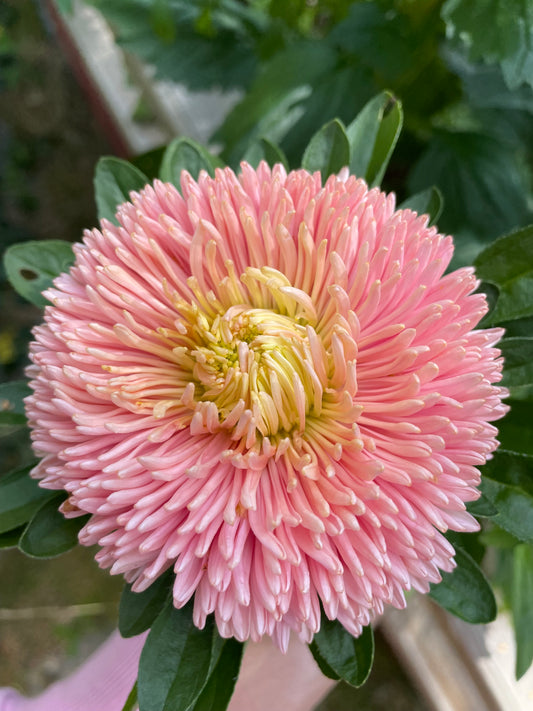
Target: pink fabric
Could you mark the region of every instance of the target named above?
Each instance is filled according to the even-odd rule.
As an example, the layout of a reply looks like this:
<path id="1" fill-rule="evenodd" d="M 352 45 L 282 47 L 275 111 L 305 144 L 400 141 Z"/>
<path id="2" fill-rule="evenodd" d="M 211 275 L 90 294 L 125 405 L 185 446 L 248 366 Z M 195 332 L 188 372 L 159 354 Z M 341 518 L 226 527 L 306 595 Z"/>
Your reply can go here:
<path id="1" fill-rule="evenodd" d="M 147 634 L 128 639 L 124 639 L 115 631 L 103 645 L 99 647 L 87 661 L 70 676 L 53 684 L 36 698 L 26 698 L 13 689 L 5 688 L 0 689 L 0 711 L 121 711 L 136 678 L 139 658 Z"/>

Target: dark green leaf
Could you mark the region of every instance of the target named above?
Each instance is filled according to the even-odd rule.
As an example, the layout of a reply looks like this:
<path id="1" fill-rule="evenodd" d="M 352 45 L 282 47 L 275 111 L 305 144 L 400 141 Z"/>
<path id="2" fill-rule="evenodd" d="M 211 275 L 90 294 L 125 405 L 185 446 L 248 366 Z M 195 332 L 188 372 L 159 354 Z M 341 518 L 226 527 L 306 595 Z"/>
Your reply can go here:
<path id="1" fill-rule="evenodd" d="M 26 420 L 23 399 L 32 393 L 28 385 L 27 381 L 11 381 L 0 384 L 0 425 L 10 425 L 25 424 Z"/>
<path id="2" fill-rule="evenodd" d="M 359 637 L 355 638 L 336 620 L 330 620 L 322 613 L 321 627 L 310 645 L 311 650 L 322 671 L 332 678 L 339 678 L 356 687 L 361 686 L 366 680 L 373 665 L 374 647 L 373 632 L 371 626 L 365 627 Z"/>
<path id="3" fill-rule="evenodd" d="M 67 519 L 57 510 L 65 498 L 63 494 L 59 494 L 45 502 L 32 518 L 20 540 L 19 545 L 20 550 L 27 555 L 38 558 L 50 558 L 55 557 L 75 547 L 78 542 L 78 532 L 90 517 L 84 516 Z"/>
<path id="4" fill-rule="evenodd" d="M 345 129 L 339 120 L 333 120 L 322 127 L 312 138 L 304 153 L 302 160 L 302 167 L 310 172 L 320 171 L 324 183 L 330 175 L 337 173 L 344 167 L 349 165 L 350 157 L 350 147 Z"/>
<path id="5" fill-rule="evenodd" d="M 395 85 L 403 74 L 420 73 L 419 61 L 425 39 L 421 23 L 411 23 L 406 15 L 386 7 L 390 3 L 368 2 L 352 2 L 348 16 L 332 30 L 328 38 L 331 43 L 337 46 L 346 54 L 372 67 L 373 71 L 379 74 L 380 82 L 386 86 Z M 417 47 L 417 51 L 413 53 L 413 45 Z"/>
<path id="6" fill-rule="evenodd" d="M 278 53 L 265 65 L 242 101 L 235 106 L 215 134 L 214 141 L 224 143 L 223 157 L 231 164 L 236 164 L 252 142 L 261 137 L 277 143 L 303 118 L 306 112 L 306 102 L 314 94 L 313 90 L 320 78 L 327 78 L 330 82 L 337 58 L 336 52 L 326 44 L 314 42 L 299 42 Z M 325 108 L 322 104 L 322 117 Z"/>
<path id="7" fill-rule="evenodd" d="M 99 219 L 104 218 L 118 225 L 116 217 L 117 206 L 130 200 L 130 192 L 142 189 L 148 182 L 147 177 L 131 163 L 115 157 L 104 157 L 99 159 L 95 172 L 94 181 L 95 197 Z"/>
<path id="8" fill-rule="evenodd" d="M 446 47 L 444 51 L 446 61 L 454 73 L 460 77 L 469 103 L 472 107 L 479 108 L 485 111 L 489 110 L 488 115 L 493 117 L 492 109 L 500 109 L 509 114 L 509 110 L 522 110 L 533 114 L 533 93 L 529 86 L 523 86 L 518 89 L 510 90 L 506 84 L 500 68 L 496 66 L 490 66 L 484 63 L 473 63 L 467 60 L 463 52 L 455 51 Z M 479 117 L 484 120 L 483 113 Z"/>
<path id="9" fill-rule="evenodd" d="M 160 170 L 160 176 L 163 181 L 174 183 L 179 189 L 182 171 L 187 170 L 196 180 L 201 170 L 205 170 L 212 176 L 214 176 L 214 169 L 223 165 L 219 159 L 212 155 L 202 146 L 191 139 L 187 138 L 179 138 L 172 141 L 166 150 L 163 157 Z"/>
<path id="10" fill-rule="evenodd" d="M 490 518 L 493 522 L 519 539 L 526 542 L 533 543 L 533 496 L 518 486 L 503 483 L 484 477 L 481 484 L 481 488 L 484 494 L 491 502 L 498 513 Z"/>
<path id="11" fill-rule="evenodd" d="M 484 478 L 481 485 L 482 490 L 486 497 L 492 502 L 498 513 L 491 518 L 492 521 L 519 539 L 533 545 L 533 496 L 525 491 L 521 487 L 502 483 L 488 478 Z"/>
<path id="12" fill-rule="evenodd" d="M 339 681 L 341 677 L 334 671 L 330 665 L 326 662 L 324 658 L 320 653 L 319 649 L 315 641 L 313 641 L 309 644 L 309 648 L 312 653 L 315 660 L 318 666 L 324 675 L 332 680 Z"/>
<path id="13" fill-rule="evenodd" d="M 426 213 L 429 217 L 429 226 L 436 223 L 443 209 L 443 199 L 439 190 L 435 187 L 431 187 L 412 196 L 399 205 L 399 209 L 410 209 L 420 215 Z"/>
<path id="14" fill-rule="evenodd" d="M 491 518 L 494 523 L 509 532 L 521 541 L 533 543 L 533 457 L 528 455 L 504 450 L 500 448 L 484 466 L 481 487 L 483 494 L 497 510 L 497 515 Z"/>
<path id="15" fill-rule="evenodd" d="M 520 0 L 482 0 L 475 2 L 468 0 L 448 0 L 442 8 L 442 14 L 450 29 L 468 45 L 472 59 L 482 58 L 488 62 L 500 62 L 508 85 L 512 88 L 518 87 L 524 80 L 533 85 L 533 60 L 531 54 L 533 43 L 532 33 L 533 25 L 533 7 L 531 3 Z"/>
<path id="16" fill-rule="evenodd" d="M 138 635 L 149 628 L 161 611 L 167 601 L 172 588 L 172 583 L 174 576 L 170 569 L 154 581 L 147 590 L 138 593 L 132 592 L 131 585 L 126 584 L 123 589 L 120 601 L 118 627 L 121 635 L 126 638 Z"/>
<path id="17" fill-rule="evenodd" d="M 477 274 L 481 279 L 497 286 L 499 291 L 499 296 L 494 310 L 488 317 L 489 322 L 495 324 L 533 315 L 533 224 L 498 239 L 479 254 L 475 261 Z"/>
<path id="18" fill-rule="evenodd" d="M 489 518 L 495 516 L 497 513 L 497 509 L 488 501 L 486 497 L 483 496 L 476 501 L 468 502 L 467 507 L 468 512 L 472 515 L 479 518 L 487 517 Z"/>
<path id="19" fill-rule="evenodd" d="M 434 134 L 425 152 L 415 166 L 408 181 L 409 190 L 415 192 L 425 189 L 432 184 L 436 185 L 442 193 L 444 200 L 444 208 L 439 220 L 439 228 L 454 235 L 472 233 L 480 243 L 487 242 L 525 222 L 529 218 L 528 205 L 529 187 L 515 153 L 506 143 L 481 133 L 440 130 Z"/>
<path id="20" fill-rule="evenodd" d="M 299 106 L 301 113 L 295 122 L 278 141 L 286 154 L 291 166 L 300 168 L 302 156 L 311 138 L 324 123 L 337 118 L 345 124 L 351 122 L 364 105 L 377 92 L 369 68 L 359 62 L 344 67 L 335 67 L 332 72 L 320 74 L 312 86 L 312 91 L 303 97 Z"/>
<path id="21" fill-rule="evenodd" d="M 219 659 L 211 674 L 205 687 L 201 693 L 191 711 L 224 711 L 229 704 L 238 677 L 245 645 L 233 638 L 224 641 Z"/>
<path id="22" fill-rule="evenodd" d="M 249 163 L 254 167 L 258 166 L 260 162 L 264 160 L 271 167 L 277 163 L 281 163 L 287 171 L 289 168 L 287 159 L 281 148 L 267 139 L 261 138 L 249 146 L 242 159 Z"/>
<path id="23" fill-rule="evenodd" d="M 482 531 L 480 535 L 483 543 L 487 547 L 492 547 L 500 549 L 514 549 L 521 542 L 514 536 L 500 527 L 492 525 L 491 528 Z"/>
<path id="24" fill-rule="evenodd" d="M 442 573 L 442 583 L 431 585 L 429 595 L 441 606 L 453 614 L 470 623 L 486 623 L 491 621 L 496 617 L 497 609 L 493 591 L 481 570 L 472 558 L 463 549 L 457 548 L 455 558 L 457 566 L 451 573 Z"/>
<path id="25" fill-rule="evenodd" d="M 133 686 L 123 707 L 121 711 L 136 711 L 138 702 L 137 685 L 137 680 Z"/>
<path id="26" fill-rule="evenodd" d="M 180 610 L 175 609 L 170 600 L 152 626 L 141 655 L 138 679 L 138 692 L 140 711 L 185 711 L 193 706 L 205 686 L 210 672 L 216 663 L 213 650 L 213 636 L 217 634 L 213 619 L 209 618 L 204 629 L 200 630 L 194 626 L 192 618 L 192 602 Z"/>
<path id="27" fill-rule="evenodd" d="M 131 163 L 147 176 L 148 180 L 151 181 L 159 177 L 160 168 L 164 153 L 167 149 L 167 146 L 160 146 L 151 150 L 131 158 Z"/>
<path id="28" fill-rule="evenodd" d="M 30 477 L 29 473 L 34 465 L 31 465 L 14 471 L 4 475 L 0 478 L 0 533 L 7 532 L 29 521 L 42 504 L 55 493 L 39 487 L 38 482 Z"/>
<path id="29" fill-rule="evenodd" d="M 366 104 L 346 130 L 351 150 L 350 169 L 351 173 L 366 180 L 369 185 L 375 185 L 380 183 L 393 151 L 400 133 L 402 124 L 402 115 L 401 104 L 388 92 L 383 92 Z"/>
<path id="30" fill-rule="evenodd" d="M 510 411 L 497 425 L 499 430 L 498 439 L 500 441 L 502 449 L 505 450 L 529 455 L 533 458 L 533 439 L 530 435 L 531 431 L 531 422 L 533 418 L 533 403 L 511 400 L 506 403 L 511 407 Z"/>
<path id="31" fill-rule="evenodd" d="M 516 643 L 516 679 L 520 678 L 526 673 L 533 661 L 533 549 L 531 545 L 522 544 L 515 547 L 513 553 L 513 577 L 511 591 L 511 605 Z"/>
<path id="32" fill-rule="evenodd" d="M 17 547 L 21 536 L 25 529 L 25 524 L 16 528 L 0 533 L 0 549 L 5 548 L 10 548 Z"/>
<path id="33" fill-rule="evenodd" d="M 74 260 L 71 243 L 59 240 L 44 240 L 42 241 L 31 241 L 13 245 L 6 250 L 4 257 L 4 264 L 7 276 L 14 289 L 23 297 L 37 306 L 44 306 L 49 303 L 41 292 L 51 286 L 54 278 L 63 272 L 68 270 Z"/>
<path id="34" fill-rule="evenodd" d="M 249 35 L 256 32 L 265 16 L 246 4 L 232 3 L 232 15 L 223 9 L 211 12 L 207 18 L 201 6 L 206 3 L 168 2 L 161 0 L 93 0 L 116 30 L 119 44 L 126 50 L 137 55 L 154 67 L 159 77 L 182 83 L 194 90 L 216 87 L 227 88 L 247 86 L 256 72 L 257 60 L 251 46 Z"/>
<path id="35" fill-rule="evenodd" d="M 485 555 L 486 549 L 484 542 L 480 540 L 479 532 L 472 532 L 464 533 L 448 530 L 445 535 L 446 539 L 451 543 L 455 550 L 460 549 L 465 552 L 480 566 Z"/>
<path id="36" fill-rule="evenodd" d="M 533 337 L 529 338 L 520 338 L 506 338 L 499 343 L 505 362 L 502 384 L 509 387 L 527 385 L 533 384 Z"/>

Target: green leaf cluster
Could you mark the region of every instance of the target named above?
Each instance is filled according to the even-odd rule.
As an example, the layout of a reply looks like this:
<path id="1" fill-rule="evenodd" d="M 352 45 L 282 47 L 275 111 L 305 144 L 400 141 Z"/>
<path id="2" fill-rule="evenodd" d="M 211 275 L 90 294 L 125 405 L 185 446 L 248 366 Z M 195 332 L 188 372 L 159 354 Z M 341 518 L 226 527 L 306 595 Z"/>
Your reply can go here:
<path id="1" fill-rule="evenodd" d="M 524 81 L 533 86 L 533 3 L 529 0 L 461 0 L 447 0 L 442 9 L 442 16 L 446 21 L 451 32 L 467 45 L 472 59 L 484 59 L 488 64 L 496 63 L 500 65 L 507 85 L 512 89 L 519 87 Z"/>
<path id="2" fill-rule="evenodd" d="M 223 711 L 229 703 L 239 672 L 243 650 L 243 644 L 234 639 L 225 640 L 219 636 L 214 620 L 210 617 L 202 631 L 194 625 L 192 614 L 193 602 L 178 610 L 173 605 L 171 590 L 171 575 L 164 575 L 143 593 L 133 593 L 127 585 L 120 600 L 119 627 L 123 635 L 132 636 L 151 627 L 141 655 L 136 687 L 130 696 L 138 699 L 140 711 Z"/>
<path id="3" fill-rule="evenodd" d="M 261 140 L 279 145 L 289 167 L 297 167 L 309 141 L 324 124 L 338 118 L 346 125 L 377 95 L 387 90 L 401 99 L 404 109 L 404 131 L 385 184 L 396 191 L 401 201 L 434 185 L 444 197 L 440 227 L 459 238 L 455 264 L 470 263 L 485 245 L 502 233 L 532 221 L 533 109 L 533 13 L 531 0 L 408 0 L 327 0 L 317 3 L 270 0 L 85 0 L 96 5 L 109 20 L 122 46 L 154 65 L 159 76 L 186 84 L 190 89 L 239 88 L 244 94 L 212 138 L 222 147 L 221 160 L 235 168 L 244 157 L 255 163 L 262 157 Z M 370 183 L 379 185 L 384 176 L 370 173 Z M 351 169 L 363 176 L 360 163 L 355 159 Z"/>

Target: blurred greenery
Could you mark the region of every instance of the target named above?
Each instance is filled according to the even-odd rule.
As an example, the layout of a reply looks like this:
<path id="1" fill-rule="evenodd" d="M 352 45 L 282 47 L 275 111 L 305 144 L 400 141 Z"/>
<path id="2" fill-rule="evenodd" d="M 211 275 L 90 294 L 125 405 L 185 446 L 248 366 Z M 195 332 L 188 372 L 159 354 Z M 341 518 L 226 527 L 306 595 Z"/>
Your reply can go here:
<path id="1" fill-rule="evenodd" d="M 396 191 L 400 201 L 434 184 L 444 197 L 440 227 L 457 235 L 458 247 L 454 265 L 470 263 L 482 247 L 498 235 L 524 225 L 532 220 L 533 110 L 532 65 L 533 10 L 531 2 L 492 0 L 341 0 L 284 2 L 280 0 L 85 0 L 99 7 L 113 27 L 120 45 L 154 65 L 159 76 L 181 82 L 192 90 L 240 88 L 242 97 L 212 138 L 222 149 L 222 159 L 235 167 L 253 142 L 263 138 L 280 144 L 292 168 L 297 166 L 312 135 L 328 121 L 336 117 L 347 123 L 375 94 L 388 89 L 401 100 L 404 111 L 404 130 L 384 181 L 385 187 Z"/>

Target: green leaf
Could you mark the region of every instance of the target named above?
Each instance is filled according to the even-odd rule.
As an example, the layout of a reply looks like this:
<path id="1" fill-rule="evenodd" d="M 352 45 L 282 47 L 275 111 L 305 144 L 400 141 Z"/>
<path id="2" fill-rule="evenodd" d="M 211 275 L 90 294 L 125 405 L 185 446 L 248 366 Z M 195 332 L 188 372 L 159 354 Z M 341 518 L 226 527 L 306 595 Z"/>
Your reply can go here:
<path id="1" fill-rule="evenodd" d="M 25 529 L 25 524 L 16 528 L 0 533 L 0 549 L 5 548 L 5 549 L 17 547 L 21 536 Z"/>
<path id="2" fill-rule="evenodd" d="M 223 157 L 230 164 L 236 164 L 252 141 L 263 137 L 278 144 L 300 120 L 305 118 L 307 102 L 313 95 L 313 89 L 322 78 L 327 78 L 330 83 L 337 59 L 337 52 L 326 44 L 317 42 L 298 42 L 275 55 L 271 60 L 264 65 L 247 94 L 231 111 L 215 134 L 213 140 L 224 145 Z M 324 112 L 324 105 L 322 105 L 322 116 Z"/>
<path id="3" fill-rule="evenodd" d="M 508 387 L 527 385 L 533 384 L 533 337 L 527 338 L 516 337 L 504 339 L 499 343 L 505 362 L 502 384 Z"/>
<path id="4" fill-rule="evenodd" d="M 206 684 L 210 672 L 216 663 L 215 652 L 220 653 L 220 645 L 213 645 L 214 634 L 218 636 L 213 620 L 209 618 L 203 631 L 196 628 L 192 619 L 193 602 L 178 611 L 170 600 L 152 626 L 141 655 L 138 678 L 138 694 L 140 711 L 185 711 L 193 706 Z"/>
<path id="5" fill-rule="evenodd" d="M 137 680 L 133 686 L 123 707 L 121 711 L 134 711 L 137 707 L 138 700 L 137 687 Z"/>
<path id="6" fill-rule="evenodd" d="M 496 603 L 492 589 L 480 568 L 470 556 L 459 547 L 455 555 L 456 567 L 451 573 L 443 572 L 441 584 L 431 584 L 429 595 L 441 606 L 453 614 L 470 623 L 486 623 L 495 619 L 497 612 Z"/>
<path id="7" fill-rule="evenodd" d="M 506 404 L 510 406 L 510 410 L 504 418 L 498 422 L 498 439 L 503 450 L 529 455 L 533 458 L 533 439 L 530 435 L 531 429 L 531 421 L 533 418 L 533 403 L 514 400 L 507 400 Z"/>
<path id="8" fill-rule="evenodd" d="M 238 677 L 245 645 L 233 638 L 224 641 L 220 656 L 210 676 L 206 685 L 190 711 L 224 711 L 229 704 Z"/>
<path id="9" fill-rule="evenodd" d="M 504 450 L 500 448 L 484 466 L 481 487 L 481 491 L 497 510 L 497 515 L 491 518 L 493 522 L 513 535 L 521 541 L 533 543 L 533 456 Z"/>
<path id="10" fill-rule="evenodd" d="M 486 135 L 470 131 L 452 131 L 440 130 L 435 132 L 426 150 L 414 167 L 408 181 L 408 189 L 413 192 L 423 190 L 433 183 L 442 193 L 444 200 L 444 208 L 439 220 L 440 229 L 451 234 L 459 235 L 472 234 L 481 243 L 488 243 L 501 234 L 525 223 L 529 217 L 528 202 L 529 186 L 514 150 L 507 143 Z M 458 238 L 456 246 L 461 246 Z"/>
<path id="11" fill-rule="evenodd" d="M 373 632 L 371 626 L 364 627 L 360 636 L 355 638 L 336 620 L 329 620 L 323 613 L 319 632 L 315 634 L 313 641 L 309 646 L 318 664 L 324 673 L 331 678 L 342 679 L 353 686 L 357 687 L 362 685 L 367 679 L 372 667 L 374 654 L 374 647 Z"/>
<path id="12" fill-rule="evenodd" d="M 429 225 L 435 224 L 441 214 L 443 207 L 443 200 L 442 195 L 436 187 L 431 187 L 412 196 L 399 205 L 399 209 L 409 209 L 420 215 L 425 214 L 429 215 Z"/>
<path id="13" fill-rule="evenodd" d="M 191 139 L 187 138 L 178 138 L 170 143 L 163 156 L 160 171 L 160 177 L 163 181 L 171 183 L 180 188 L 181 172 L 186 169 L 196 180 L 201 170 L 206 170 L 213 178 L 216 167 L 222 167 L 223 163 L 216 157 L 212 155 L 202 146 Z"/>
<path id="14" fill-rule="evenodd" d="M 403 117 L 402 104 L 390 93 L 386 91 L 369 101 L 346 130 L 350 144 L 351 157 L 350 164 L 350 172 L 365 179 L 369 185 L 379 185 L 383 179 L 384 174 L 401 132 L 403 123 Z"/>
<path id="15" fill-rule="evenodd" d="M 11 381 L 0 384 L 0 425 L 9 425 L 26 424 L 25 412 L 23 399 L 32 393 L 28 383 L 24 380 L 19 381 Z"/>
<path id="16" fill-rule="evenodd" d="M 0 481 L 0 533 L 6 532 L 28 522 L 45 501 L 55 494 L 38 486 L 38 482 L 30 477 L 29 473 L 34 465 L 30 465 L 1 476 Z"/>
<path id="17" fill-rule="evenodd" d="M 470 514 L 476 517 L 481 518 L 489 518 L 494 516 L 497 514 L 497 510 L 488 500 L 485 496 L 481 496 L 478 500 L 467 503 L 467 509 Z"/>
<path id="18" fill-rule="evenodd" d="M 340 121 L 335 119 L 322 127 L 312 138 L 303 155 L 301 167 L 310 172 L 320 171 L 323 184 L 330 175 L 337 173 L 344 167 L 349 165 L 350 159 L 350 147 L 344 127 Z"/>
<path id="19" fill-rule="evenodd" d="M 39 558 L 50 558 L 58 556 L 76 546 L 78 542 L 78 532 L 89 519 L 89 515 L 67 519 L 57 509 L 65 499 L 63 492 L 45 502 L 32 518 L 20 540 L 19 547 L 22 552 L 29 556 Z"/>
<path id="20" fill-rule="evenodd" d="M 400 102 L 389 92 L 383 92 L 369 102 L 365 106 L 346 130 L 350 146 L 351 158 L 349 166 L 351 173 L 359 177 L 363 177 L 369 185 L 379 185 L 382 179 L 399 136 L 403 122 L 403 114 Z"/>
<path id="21" fill-rule="evenodd" d="M 516 88 L 525 80 L 533 86 L 533 60 L 531 54 L 533 46 L 532 34 L 533 22 L 533 7 L 529 1 L 511 0 L 447 0 L 442 9 L 442 15 L 452 32 L 466 42 L 472 59 L 483 59 L 490 63 L 500 62 L 507 82 L 510 88 Z"/>
<path id="22" fill-rule="evenodd" d="M 74 261 L 71 243 L 59 240 L 44 240 L 42 241 L 30 241 L 10 246 L 6 251 L 4 257 L 4 265 L 8 279 L 15 290 L 25 299 L 38 306 L 44 306 L 50 302 L 42 295 L 42 291 L 50 287 L 54 278 L 63 272 L 67 271 Z"/>
<path id="23" fill-rule="evenodd" d="M 121 635 L 126 638 L 138 635 L 148 629 L 160 613 L 168 599 L 172 588 L 173 574 L 172 570 L 168 570 L 154 581 L 150 587 L 141 593 L 132 592 L 131 585 L 126 584 L 123 589 L 120 601 L 118 627 Z"/>
<path id="24" fill-rule="evenodd" d="M 480 253 L 474 262 L 478 277 L 498 287 L 499 295 L 495 308 L 487 318 L 489 323 L 496 324 L 533 315 L 533 224 L 499 238 Z"/>
<path id="25" fill-rule="evenodd" d="M 104 157 L 99 159 L 95 170 L 94 181 L 95 197 L 99 219 L 104 218 L 115 224 L 119 224 L 116 218 L 117 207 L 130 199 L 129 195 L 131 191 L 137 191 L 143 188 L 149 182 L 146 176 L 136 167 L 124 160 L 113 157 Z"/>
<path id="26" fill-rule="evenodd" d="M 516 679 L 520 678 L 526 673 L 533 661 L 533 549 L 531 545 L 521 544 L 514 548 L 513 555 L 513 577 L 511 591 L 511 605 L 516 643 Z"/>
<path id="27" fill-rule="evenodd" d="M 210 13 L 210 32 L 202 27 L 202 6 L 207 3 L 155 0 L 92 0 L 105 16 L 113 27 L 119 43 L 126 51 L 138 55 L 147 63 L 154 66 L 158 77 L 184 84 L 195 91 L 216 87 L 227 88 L 247 86 L 256 72 L 257 60 L 250 40 L 263 25 L 267 24 L 265 15 L 247 4 L 231 3 L 231 14 L 219 6 Z"/>
<path id="28" fill-rule="evenodd" d="M 265 138 L 260 138 L 249 146 L 242 159 L 247 162 L 255 168 L 258 166 L 261 161 L 265 161 L 270 167 L 280 162 L 288 171 L 289 169 L 288 161 L 283 151 L 277 145 Z"/>

